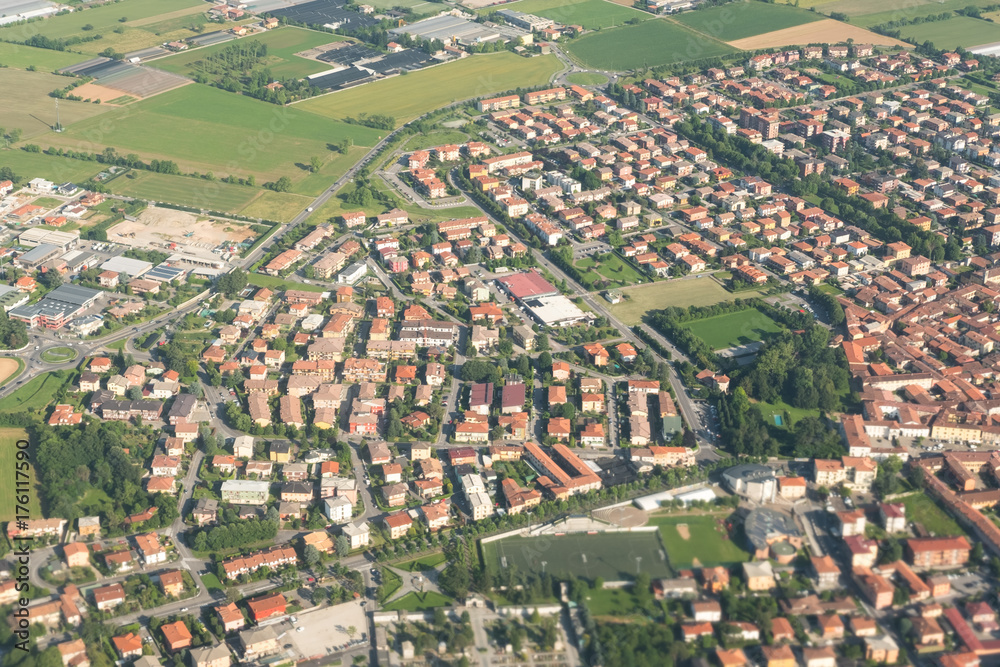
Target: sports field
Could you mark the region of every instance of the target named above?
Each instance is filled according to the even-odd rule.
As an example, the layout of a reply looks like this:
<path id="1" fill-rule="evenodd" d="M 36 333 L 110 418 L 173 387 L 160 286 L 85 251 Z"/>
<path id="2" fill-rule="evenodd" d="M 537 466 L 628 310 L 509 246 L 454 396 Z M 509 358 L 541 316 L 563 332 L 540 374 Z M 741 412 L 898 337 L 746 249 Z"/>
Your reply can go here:
<path id="1" fill-rule="evenodd" d="M 329 43 L 346 40 L 345 37 L 297 27 L 284 27 L 247 38 L 267 45 L 268 53 L 264 67 L 270 70 L 274 78 L 281 79 L 289 77 L 300 78 L 330 69 L 330 64 L 299 57 L 293 54 Z M 199 61 L 232 46 L 234 42 L 226 42 L 204 48 L 181 53 L 162 59 L 156 60 L 154 67 L 193 78 L 199 71 Z"/>
<path id="2" fill-rule="evenodd" d="M 671 569 L 664 558 L 665 554 L 656 533 L 652 532 L 634 533 L 576 534 L 559 536 L 513 537 L 481 545 L 486 566 L 495 570 L 515 566 L 523 572 L 539 572 L 543 569 L 555 576 L 574 576 L 592 580 L 600 576 L 608 582 L 634 578 L 638 570 L 654 578 L 671 576 Z"/>
<path id="3" fill-rule="evenodd" d="M 667 550 L 671 567 L 678 569 L 702 566 L 710 567 L 748 561 L 750 553 L 730 540 L 726 530 L 722 523 L 727 518 L 721 514 L 691 515 L 671 515 L 663 514 L 650 517 L 650 525 L 658 526 L 661 538 Z"/>
<path id="4" fill-rule="evenodd" d="M 697 11 L 683 12 L 675 17 L 678 22 L 704 34 L 725 42 L 771 32 L 822 19 L 822 15 L 788 5 L 757 2 L 736 2 Z"/>
<path id="5" fill-rule="evenodd" d="M 502 8 L 536 15 L 551 19 L 559 23 L 570 25 L 580 25 L 587 29 L 596 29 L 621 25 L 631 19 L 647 20 L 653 17 L 648 13 L 602 0 L 522 0 L 500 6 L 491 6 L 478 10 L 480 14 L 490 13 Z"/>
<path id="6" fill-rule="evenodd" d="M 0 428 L 0 464 L 6 477 L 5 482 L 0 485 L 0 522 L 8 521 L 15 518 L 17 511 L 16 495 L 18 490 L 16 478 L 17 452 L 16 442 L 28 440 L 28 434 L 24 429 L 16 428 Z M 37 486 L 34 481 L 34 472 L 32 468 L 27 471 L 31 484 L 30 489 L 30 501 L 27 506 L 30 519 L 43 519 Z M 29 457 L 32 453 L 29 446 Z M 24 492 L 23 486 L 19 491 Z"/>
<path id="7" fill-rule="evenodd" d="M 666 19 L 656 19 L 633 25 L 613 28 L 587 34 L 569 43 L 566 48 L 571 55 L 586 66 L 598 69 L 624 70 L 662 65 L 719 56 L 734 52 L 731 47 L 706 35 L 694 32 L 679 24 Z"/>
<path id="8" fill-rule="evenodd" d="M 682 325 L 714 349 L 718 350 L 762 340 L 783 330 L 776 322 L 756 309 L 749 309 L 741 311 L 692 321 Z"/>
<path id="9" fill-rule="evenodd" d="M 621 291 L 630 298 L 616 305 L 609 306 L 613 315 L 627 324 L 635 324 L 641 321 L 644 314 L 649 310 L 665 308 L 669 306 L 686 307 L 693 305 L 709 305 L 735 299 L 734 295 L 726 290 L 717 282 L 707 277 L 695 279 L 681 279 L 657 282 Z M 740 297 L 756 296 L 758 292 L 741 292 Z"/>
<path id="10" fill-rule="evenodd" d="M 32 72 L 15 69 L 0 69 L 0 91 L 17 91 L 17 95 L 7 94 L 0 94 L 0 125 L 8 129 L 19 128 L 23 131 L 23 138 L 27 140 L 50 131 L 56 120 L 56 100 L 48 95 L 51 91 L 63 88 L 73 80 L 68 78 L 44 72 Z M 59 100 L 59 114 L 61 122 L 65 126 L 106 113 L 109 108 L 83 102 Z"/>
<path id="11" fill-rule="evenodd" d="M 250 203 L 257 194 L 257 189 L 215 181 L 213 182 L 181 176 L 177 176 L 141 171 L 132 171 L 135 178 L 119 177 L 109 183 L 110 190 L 115 194 L 168 203 L 196 206 L 209 210 L 235 213 Z"/>
<path id="12" fill-rule="evenodd" d="M 100 152 L 107 146 L 115 147 L 121 154 L 135 152 L 145 159 L 166 159 L 176 161 L 183 172 L 212 172 L 219 178 L 231 174 L 242 177 L 254 175 L 259 185 L 286 175 L 294 181 L 301 180 L 308 172 L 298 165 L 308 164 L 312 156 L 324 156 L 330 152 L 328 146 L 350 137 L 357 146 L 373 146 L 382 132 L 361 126 L 337 122 L 295 107 L 284 108 L 208 86 L 189 85 L 109 112 L 105 119 L 79 122 L 60 134 L 50 133 L 38 139 L 39 143 Z"/>
<path id="13" fill-rule="evenodd" d="M 36 376 L 8 395 L 0 400 L 0 413 L 13 413 L 31 411 L 40 411 L 50 404 L 58 391 L 66 382 L 68 378 L 68 371 L 53 371 Z"/>
<path id="14" fill-rule="evenodd" d="M 968 48 L 992 43 L 1000 41 L 1000 25 L 979 19 L 968 17 L 957 17 L 942 21 L 929 22 L 917 25 L 904 26 L 900 30 L 902 37 L 907 41 L 917 44 L 922 44 L 926 41 L 932 42 L 936 48 L 946 50 L 962 47 Z"/>
<path id="15" fill-rule="evenodd" d="M 562 68 L 557 56 L 551 55 L 526 59 L 509 52 L 477 55 L 454 62 L 432 67 L 304 101 L 293 106 L 297 109 L 336 119 L 355 117 L 362 113 L 392 115 L 399 124 L 451 103 L 472 98 L 487 96 L 521 87 L 528 88 L 546 84 L 551 76 Z"/>
<path id="16" fill-rule="evenodd" d="M 78 63 L 86 59 L 86 57 L 73 53 L 37 48 L 4 42 L 0 42 L 0 64 L 6 68 L 25 69 L 30 66 L 34 66 L 39 71 L 49 72 Z"/>

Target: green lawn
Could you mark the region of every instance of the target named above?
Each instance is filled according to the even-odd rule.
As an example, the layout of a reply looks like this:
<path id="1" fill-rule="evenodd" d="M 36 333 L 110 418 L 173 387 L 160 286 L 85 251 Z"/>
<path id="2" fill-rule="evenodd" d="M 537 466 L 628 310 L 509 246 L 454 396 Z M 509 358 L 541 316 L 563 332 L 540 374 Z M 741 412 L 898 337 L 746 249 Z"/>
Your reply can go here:
<path id="1" fill-rule="evenodd" d="M 127 342 L 128 338 L 126 337 L 106 344 L 104 347 L 113 350 L 123 350 Z"/>
<path id="2" fill-rule="evenodd" d="M 582 271 L 587 271 L 583 276 L 583 285 L 589 289 L 595 289 L 597 283 L 601 283 L 606 280 L 611 281 L 612 284 L 599 289 L 612 289 L 627 286 L 631 286 L 646 282 L 646 279 L 629 264 L 616 254 L 611 254 L 607 259 L 599 263 L 588 257 L 580 260 L 574 265 Z"/>
<path id="3" fill-rule="evenodd" d="M 723 349 L 762 340 L 782 330 L 781 326 L 755 308 L 689 322 L 683 325 L 715 350 Z"/>
<path id="4" fill-rule="evenodd" d="M 625 617 L 640 613 L 639 602 L 630 588 L 603 588 L 589 591 L 586 595 L 588 609 L 593 616 L 606 616 Z"/>
<path id="5" fill-rule="evenodd" d="M 293 106 L 325 117 L 339 119 L 357 116 L 362 113 L 392 115 L 400 124 L 430 111 L 457 101 L 488 96 L 519 87 L 532 87 L 547 84 L 551 75 L 562 68 L 557 56 L 551 55 L 526 59 L 509 52 L 473 56 L 458 61 L 428 68 L 304 101 Z M 336 139 L 327 139 L 335 143 Z"/>
<path id="6" fill-rule="evenodd" d="M 516 567 L 525 572 L 538 572 L 544 569 L 555 576 L 565 577 L 571 574 L 590 580 L 600 577 L 608 581 L 632 579 L 638 569 L 654 578 L 671 576 L 671 567 L 664 558 L 664 552 L 656 533 L 607 533 L 590 535 L 578 534 L 557 536 L 513 537 L 481 545 L 486 566 L 495 569 Z"/>
<path id="7" fill-rule="evenodd" d="M 72 348 L 64 346 L 59 346 L 44 350 L 41 355 L 42 360 L 51 363 L 61 363 L 69 361 L 73 359 L 77 356 L 77 352 Z"/>
<path id="8" fill-rule="evenodd" d="M 623 290 L 630 298 L 610 307 L 612 314 L 627 324 L 635 324 L 641 321 L 644 314 L 649 310 L 665 308 L 669 306 L 686 307 L 693 305 L 709 305 L 735 299 L 734 295 L 726 290 L 717 282 L 707 277 L 696 279 L 682 279 L 663 281 Z M 758 292 L 743 292 L 739 297 L 748 298 Z"/>
<path id="9" fill-rule="evenodd" d="M 167 159 L 177 162 L 182 172 L 212 172 L 219 178 L 231 174 L 242 177 L 253 175 L 259 184 L 287 175 L 295 182 L 308 174 L 300 165 L 309 164 L 311 156 L 323 156 L 329 152 L 329 146 L 349 137 L 358 146 L 373 146 L 383 132 L 365 127 L 338 122 L 294 107 L 284 108 L 208 86 L 188 85 L 110 112 L 102 119 L 79 122 L 60 134 L 50 133 L 39 138 L 38 142 L 77 149 L 84 140 L 97 152 L 110 145 L 122 153 L 136 153 L 145 159 Z"/>
<path id="10" fill-rule="evenodd" d="M 208 572 L 200 576 L 202 582 L 205 586 L 207 590 L 211 592 L 216 590 L 224 592 L 225 590 L 222 584 L 216 575 L 210 572 Z"/>
<path id="11" fill-rule="evenodd" d="M 142 171 L 133 171 L 128 175 L 136 178 L 119 177 L 110 182 L 109 188 L 115 194 L 154 201 L 193 206 L 219 212 L 236 213 L 248 205 L 259 193 L 259 189 L 214 181 Z"/>
<path id="12" fill-rule="evenodd" d="M 381 587 L 381 595 L 380 602 L 390 598 L 403 585 L 402 578 L 388 567 L 384 567 L 380 569 L 382 582 Z"/>
<path id="13" fill-rule="evenodd" d="M 774 415 L 781 416 L 784 423 L 784 413 L 787 412 L 792 421 L 791 427 L 800 420 L 806 417 L 814 417 L 818 418 L 821 412 L 818 408 L 814 409 L 807 409 L 795 407 L 789 405 L 783 401 L 779 400 L 771 403 L 760 401 L 754 401 L 754 404 L 759 405 L 763 418 L 768 425 L 778 425 L 774 419 Z M 788 426 L 790 425 L 782 423 L 781 426 Z"/>
<path id="14" fill-rule="evenodd" d="M 589 72 L 580 72 L 567 75 L 567 80 L 571 83 L 584 86 L 595 85 L 603 85 L 607 83 L 608 79 L 605 75 Z"/>
<path id="15" fill-rule="evenodd" d="M 670 565 L 676 569 L 704 566 L 709 567 L 743 562 L 749 560 L 750 554 L 741 546 L 730 540 L 725 528 L 720 524 L 728 518 L 720 514 L 696 515 L 684 515 L 663 514 L 650 517 L 649 523 L 659 527 L 661 538 L 667 549 Z M 683 539 L 677 529 L 677 524 L 687 524 L 690 539 Z"/>
<path id="16" fill-rule="evenodd" d="M 721 42 L 690 30 L 676 23 L 663 19 L 645 21 L 640 24 L 613 28 L 587 34 L 568 43 L 566 50 L 577 60 L 589 67 L 607 70 L 625 70 L 650 67 L 719 56 L 735 52 L 733 48 Z"/>
<path id="17" fill-rule="evenodd" d="M 721 6 L 682 13 L 676 16 L 677 21 L 699 32 L 725 42 L 736 40 L 787 28 L 823 19 L 823 15 L 783 4 L 772 4 L 756 2 L 737 2 Z"/>
<path id="18" fill-rule="evenodd" d="M 4 42 L 0 42 L 0 65 L 21 70 L 33 65 L 39 71 L 51 72 L 80 62 L 88 58 L 75 53 L 38 48 Z"/>
<path id="19" fill-rule="evenodd" d="M 29 519 L 44 519 L 39 498 L 38 487 L 35 482 L 33 466 L 27 471 L 29 487 L 18 486 L 16 466 L 18 462 L 17 455 L 18 449 L 16 445 L 17 441 L 27 441 L 29 437 L 26 430 L 18 428 L 0 428 L 0 466 L 4 470 L 5 481 L 0 486 L 0 523 L 14 519 L 17 514 L 16 496 L 18 492 L 22 493 L 29 492 L 30 499 L 26 506 Z M 30 447 L 26 450 L 32 458 L 34 453 Z"/>
<path id="20" fill-rule="evenodd" d="M 932 42 L 936 48 L 948 50 L 958 47 L 968 48 L 1000 41 L 1000 25 L 983 20 L 969 17 L 956 17 L 943 21 L 937 21 L 907 26 L 900 28 L 902 39 L 915 44 L 922 44 L 926 41 Z"/>
<path id="21" fill-rule="evenodd" d="M 408 572 L 416 572 L 431 569 L 445 562 L 447 557 L 442 553 L 436 553 L 430 555 L 399 563 L 392 566 L 397 569 L 404 570 Z"/>
<path id="22" fill-rule="evenodd" d="M 301 78 L 330 69 L 330 64 L 297 56 L 296 53 L 334 42 L 346 40 L 346 37 L 316 31 L 298 27 L 289 26 L 248 37 L 248 39 L 264 43 L 268 48 L 265 68 L 270 70 L 275 79 L 294 78 Z M 155 61 L 155 67 L 187 76 L 192 77 L 200 71 L 200 61 L 223 50 L 232 46 L 234 42 L 227 42 L 203 48 L 184 52 Z"/>
<path id="23" fill-rule="evenodd" d="M 10 394 L 0 400 L 0 413 L 11 413 L 41 410 L 51 403 L 59 389 L 66 384 L 71 374 L 66 371 L 55 371 L 38 375 L 30 380 Z"/>
<path id="24" fill-rule="evenodd" d="M 501 6 L 488 6 L 477 11 L 481 14 L 488 13 L 501 9 L 508 9 L 545 17 L 567 25 L 580 25 L 587 29 L 596 29 L 621 25 L 630 19 L 647 20 L 651 18 L 650 14 L 628 7 L 603 0 L 521 0 Z"/>
<path id="25" fill-rule="evenodd" d="M 411 151 L 425 149 L 438 146 L 445 144 L 461 144 L 469 141 L 469 135 L 459 130 L 445 129 L 441 129 L 411 137 L 405 144 L 403 148 L 404 151 Z"/>
<path id="26" fill-rule="evenodd" d="M 249 283 L 261 287 L 266 287 L 273 290 L 281 290 L 294 289 L 315 292 L 325 292 L 327 288 L 321 285 L 313 284 L 306 284 L 299 282 L 291 281 L 287 281 L 279 277 L 272 276 L 255 273 L 248 274 Z"/>
<path id="27" fill-rule="evenodd" d="M 428 591 L 424 593 L 410 592 L 382 607 L 383 611 L 410 611 L 414 612 L 430 610 L 439 607 L 448 606 L 452 603 L 452 599 L 439 593 L 432 591 Z"/>
<path id="28" fill-rule="evenodd" d="M 943 510 L 934 499 L 923 493 L 914 493 L 893 502 L 901 502 L 905 505 L 907 520 L 922 524 L 925 529 L 936 536 L 950 536 L 967 535 L 966 531 L 962 529 L 961 525 Z"/>
<path id="29" fill-rule="evenodd" d="M 328 152 L 324 155 L 317 155 L 321 160 L 325 159 L 319 171 L 306 173 L 300 180 L 296 181 L 291 191 L 291 193 L 313 197 L 319 196 L 323 192 L 344 173 L 367 153 L 369 148 L 360 146 L 352 146 L 346 153 Z"/>
<path id="30" fill-rule="evenodd" d="M 36 177 L 40 177 L 59 183 L 68 181 L 75 182 L 82 182 L 88 180 L 102 170 L 102 165 L 95 162 L 77 160 L 63 157 L 51 156 L 41 153 L 30 153 L 17 149 L 7 149 L 0 151 L 0 165 L 10 167 L 15 173 L 28 179 Z"/>
<path id="31" fill-rule="evenodd" d="M 280 222 L 289 222 L 312 202 L 313 198 L 289 193 L 281 193 L 265 190 L 248 205 L 239 211 L 240 215 L 253 218 L 258 218 Z"/>

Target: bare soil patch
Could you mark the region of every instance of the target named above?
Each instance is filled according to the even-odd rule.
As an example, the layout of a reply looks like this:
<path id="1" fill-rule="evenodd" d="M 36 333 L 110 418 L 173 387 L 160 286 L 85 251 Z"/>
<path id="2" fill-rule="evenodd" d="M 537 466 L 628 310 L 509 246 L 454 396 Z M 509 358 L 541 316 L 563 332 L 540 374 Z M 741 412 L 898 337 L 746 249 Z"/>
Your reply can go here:
<path id="1" fill-rule="evenodd" d="M 619 526 L 629 528 L 642 526 L 647 523 L 647 513 L 632 506 L 621 506 L 623 507 L 609 508 L 595 511 L 594 516 L 599 519 L 613 523 Z"/>
<path id="2" fill-rule="evenodd" d="M 5 357 L 0 357 L 0 384 L 17 372 L 19 365 L 16 359 Z"/>
<path id="3" fill-rule="evenodd" d="M 122 91 L 104 86 L 94 83 L 87 83 L 73 90 L 73 95 L 78 95 L 85 100 L 99 100 L 104 104 L 123 97 Z"/>
<path id="4" fill-rule="evenodd" d="M 210 219 L 187 212 L 164 208 L 150 207 L 145 210 L 135 222 L 125 220 L 111 228 L 108 232 L 109 240 L 140 246 L 144 244 L 159 246 L 165 241 L 175 242 L 179 244 L 192 244 L 205 248 L 211 248 L 230 243 L 236 244 L 247 238 L 255 236 L 254 232 L 247 226 L 227 220 L 215 218 Z"/>
<path id="5" fill-rule="evenodd" d="M 908 46 L 905 42 L 878 34 L 860 27 L 847 24 L 830 19 L 825 19 L 729 42 L 728 45 L 742 50 L 751 50 L 819 43 L 844 43 L 851 39 L 858 43 L 867 43 L 890 46 Z"/>
<path id="6" fill-rule="evenodd" d="M 677 524 L 675 528 L 676 528 L 678 534 L 682 540 L 687 541 L 690 539 L 690 532 L 689 528 L 687 524 Z"/>

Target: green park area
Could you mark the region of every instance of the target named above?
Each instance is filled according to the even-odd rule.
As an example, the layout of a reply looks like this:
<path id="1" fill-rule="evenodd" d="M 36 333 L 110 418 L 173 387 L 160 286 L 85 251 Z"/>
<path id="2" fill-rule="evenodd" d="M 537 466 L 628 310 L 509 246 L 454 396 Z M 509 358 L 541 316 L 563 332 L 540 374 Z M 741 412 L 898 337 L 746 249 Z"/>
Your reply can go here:
<path id="1" fill-rule="evenodd" d="M 505 4 L 502 8 L 541 16 L 566 25 L 579 25 L 589 30 L 606 28 L 621 25 L 629 21 L 645 21 L 651 18 L 650 14 L 625 6 L 603 0 L 521 0 L 517 2 Z M 490 6 L 479 10 L 479 14 L 486 14 L 498 10 L 497 6 Z"/>
<path id="2" fill-rule="evenodd" d="M 718 350 L 759 341 L 781 331 L 782 327 L 769 317 L 753 308 L 684 323 L 684 327 L 703 340 L 714 350 Z"/>
<path id="3" fill-rule="evenodd" d="M 574 264 L 581 272 L 581 282 L 587 289 L 612 289 L 620 287 L 637 285 L 646 282 L 645 278 L 629 264 L 615 253 L 601 254 L 599 260 L 593 257 L 585 257 Z"/>
<path id="4" fill-rule="evenodd" d="M 351 89 L 332 93 L 296 104 L 294 108 L 311 112 L 328 118 L 341 119 L 358 116 L 363 113 L 389 115 L 401 123 L 448 104 L 472 98 L 485 97 L 520 87 L 527 88 L 546 84 L 552 74 L 562 67 L 555 55 L 526 59 L 509 52 L 475 56 L 371 83 Z"/>
<path id="5" fill-rule="evenodd" d="M 14 519 L 17 514 L 17 508 L 19 504 L 27 508 L 30 519 L 39 519 L 43 518 L 37 486 L 35 481 L 33 468 L 26 469 L 27 478 L 16 477 L 18 460 L 18 450 L 17 443 L 28 441 L 29 436 L 26 430 L 19 428 L 0 428 L 0 464 L 8 477 L 8 481 L 0 485 L 0 522 L 5 522 Z M 30 499 L 27 505 L 15 502 L 17 495 L 26 492 L 30 495 Z M 19 480 L 27 479 L 27 486 L 19 486 Z"/>
<path id="6" fill-rule="evenodd" d="M 574 534 L 557 536 L 512 537 L 481 545 L 484 563 L 494 571 L 514 567 L 525 573 L 545 571 L 559 577 L 574 576 L 592 581 L 598 578 L 610 581 L 632 579 L 639 571 L 653 578 L 671 576 L 671 569 L 664 557 L 664 552 L 657 534 L 653 532 L 628 533 Z"/>
<path id="7" fill-rule="evenodd" d="M 724 523 L 731 517 L 721 514 L 694 514 L 690 515 L 660 514 L 651 516 L 648 524 L 658 526 L 662 542 L 666 547 L 671 568 L 680 569 L 703 566 L 708 567 L 733 564 L 749 560 L 750 554 L 741 546 L 733 542 Z"/>
<path id="8" fill-rule="evenodd" d="M 958 523 L 940 507 L 934 499 L 923 493 L 915 493 L 893 501 L 902 503 L 906 508 L 906 516 L 908 521 L 922 525 L 927 531 L 935 536 L 955 536 L 967 534 Z"/>
<path id="9" fill-rule="evenodd" d="M 703 34 L 725 42 L 737 40 L 787 28 L 823 19 L 824 15 L 784 4 L 774 4 L 751 2 L 740 2 L 689 12 L 684 12 L 676 16 L 676 21 Z"/>
<path id="10" fill-rule="evenodd" d="M 734 295 L 726 290 L 716 281 L 707 277 L 696 279 L 678 279 L 658 282 L 620 290 L 628 297 L 620 303 L 610 307 L 612 315 L 629 325 L 640 323 L 646 311 L 666 308 L 672 306 L 685 308 L 692 305 L 705 306 L 733 299 Z M 749 298 L 758 294 L 756 291 L 740 293 L 741 297 Z"/>
<path id="11" fill-rule="evenodd" d="M 715 39 L 693 31 L 679 24 L 663 19 L 643 21 L 638 24 L 606 29 L 586 34 L 570 42 L 566 47 L 569 54 L 584 65 L 592 68 L 606 70 L 625 70 L 671 64 L 687 60 L 693 60 L 720 56 L 735 52 L 733 48 Z"/>

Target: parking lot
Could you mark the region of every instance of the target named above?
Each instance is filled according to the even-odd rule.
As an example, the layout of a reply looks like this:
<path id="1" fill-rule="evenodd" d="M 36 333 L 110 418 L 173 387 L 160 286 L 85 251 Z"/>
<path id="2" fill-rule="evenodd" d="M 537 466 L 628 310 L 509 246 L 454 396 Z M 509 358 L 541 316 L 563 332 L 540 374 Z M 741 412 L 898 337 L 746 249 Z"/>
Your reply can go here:
<path id="1" fill-rule="evenodd" d="M 292 649 L 299 654 L 299 659 L 313 659 L 340 652 L 351 648 L 352 637 L 348 634 L 347 629 L 352 627 L 356 630 L 352 640 L 357 643 L 367 638 L 367 623 L 362 603 L 355 601 L 320 609 L 314 612 L 306 612 L 290 617 L 275 628 L 279 633 L 286 632 L 283 641 L 292 644 Z M 297 617 L 296 623 L 290 620 Z"/>

